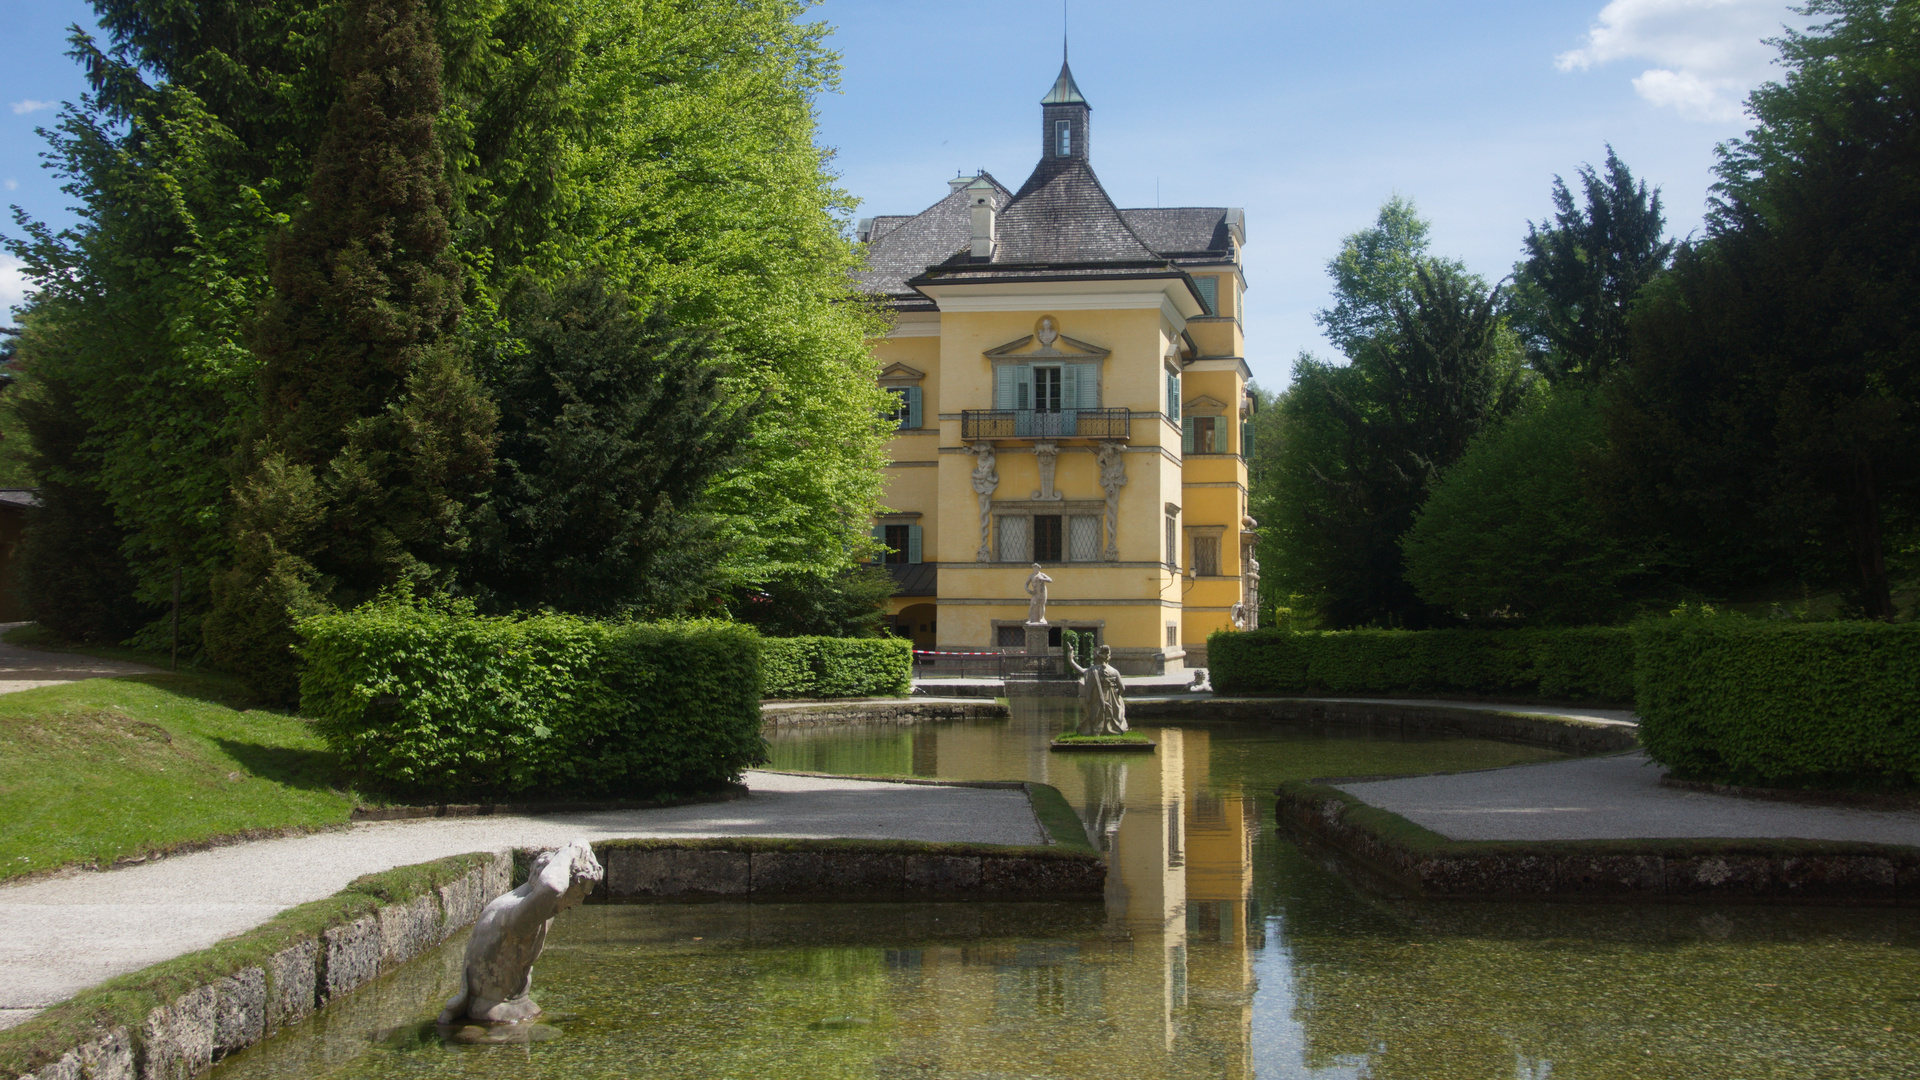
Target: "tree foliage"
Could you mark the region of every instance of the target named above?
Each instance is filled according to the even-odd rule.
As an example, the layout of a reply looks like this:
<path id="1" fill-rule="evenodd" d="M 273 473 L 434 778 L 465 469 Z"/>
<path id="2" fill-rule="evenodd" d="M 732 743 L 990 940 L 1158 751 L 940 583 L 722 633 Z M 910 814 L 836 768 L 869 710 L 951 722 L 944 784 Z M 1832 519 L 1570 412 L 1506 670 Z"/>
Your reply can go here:
<path id="1" fill-rule="evenodd" d="M 481 393 L 454 332 L 461 318 L 460 267 L 449 251 L 451 194 L 435 125 L 441 108 L 440 53 L 422 0 L 348 0 L 333 65 L 342 85 L 315 161 L 309 202 L 272 255 L 272 297 L 256 332 L 261 397 L 258 426 L 241 448 L 241 511 L 235 520 L 237 561 L 216 580 L 206 642 L 215 660 L 247 670 L 262 689 L 290 699 L 297 678 L 292 618 L 332 605 L 352 607 L 384 592 L 446 589 L 466 549 L 471 506 L 492 475 L 494 407 Z"/>
<path id="2" fill-rule="evenodd" d="M 1816 0 L 1807 11 L 1829 20 L 1779 41 L 1788 76 L 1753 93 L 1749 106 L 1759 122 L 1746 138 L 1723 147 L 1717 200 L 1703 243 L 1685 250 L 1633 321 L 1637 362 L 1617 389 L 1611 414 L 1618 492 L 1646 529 L 1666 537 L 1693 581 L 1712 586 L 1789 575 L 1822 582 L 1852 578 L 1860 609 L 1871 617 L 1892 618 L 1890 536 L 1912 535 L 1920 487 L 1920 202 L 1920 4 L 1851 0 Z"/>
<path id="3" fill-rule="evenodd" d="M 662 309 L 636 315 L 630 299 L 594 273 L 564 280 L 551 289 L 530 281 L 511 294 L 501 309 L 513 333 L 484 352 L 479 368 L 501 410 L 499 464 L 467 578 L 495 609 L 549 608 L 579 614 L 675 612 L 710 594 L 729 554 L 704 501 L 712 477 L 732 465 L 757 410 L 721 390 L 727 371 L 714 357 L 714 334 L 677 326 Z"/>
<path id="4" fill-rule="evenodd" d="M 1605 429 L 1593 391 L 1565 388 L 1476 436 L 1463 456 L 1441 474 L 1402 541 L 1408 580 L 1424 600 L 1474 620 L 1576 625 L 1612 622 L 1628 608 L 1635 584 L 1649 572 L 1614 528 L 1594 492 L 1590 474 L 1606 451 Z"/>
<path id="5" fill-rule="evenodd" d="M 865 338 L 878 323 L 848 284 L 854 255 L 836 225 L 847 205 L 813 140 L 813 97 L 833 87 L 837 66 L 800 0 L 503 0 L 428 6 L 443 98 L 431 117 L 443 154 L 447 255 L 433 271 L 467 315 L 439 332 L 450 347 L 515 338 L 500 302 L 523 279 L 555 284 L 597 270 L 642 313 L 661 308 L 674 325 L 707 335 L 729 400 L 764 399 L 737 456 L 710 476 L 701 497 L 721 546 L 714 591 L 792 571 L 834 575 L 850 564 L 878 496 L 885 436 Z M 76 459 L 121 531 L 121 556 L 143 603 L 167 599 L 175 569 L 184 569 L 185 626 L 195 636 L 215 575 L 245 559 L 277 559 L 294 548 L 241 552 L 236 514 L 294 512 L 305 488 L 261 489 L 263 434 L 287 419 L 256 415 L 269 339 L 299 330 L 287 322 L 255 326 L 268 298 L 273 252 L 291 223 L 306 216 L 320 141 L 343 84 L 326 60 L 339 48 L 345 5 L 338 0 L 98 0 L 105 41 L 74 38 L 91 90 L 50 135 L 53 161 L 80 205 L 80 225 L 61 234 L 24 220 L 12 244 L 38 290 L 34 303 L 72 346 L 21 358 L 63 370 L 83 451 Z M 437 565 L 444 552 L 400 556 L 362 542 L 359 557 Z M 350 386 L 340 417 L 383 393 L 377 382 Z M 318 438 L 329 417 L 300 405 L 297 426 Z M 432 511 L 422 505 L 371 507 L 375 515 Z M 464 583 L 434 571 L 425 576 L 459 590 Z M 242 474 L 229 467 L 246 442 Z"/>
<path id="6" fill-rule="evenodd" d="M 1525 390 L 1514 340 L 1499 314 L 1500 288 L 1488 287 L 1453 264 L 1425 257 L 1425 226 L 1403 200 L 1389 201 L 1373 228 L 1349 237 L 1333 267 L 1337 303 L 1321 315 L 1322 324 L 1345 335 L 1351 363 L 1344 368 L 1302 357 L 1279 410 L 1278 464 L 1262 524 L 1270 543 L 1264 571 L 1280 593 L 1297 595 L 1331 627 L 1385 624 L 1422 627 L 1447 616 L 1421 600 L 1405 578 L 1400 540 L 1438 472 L 1459 458 L 1475 433 L 1516 406 Z"/>
<path id="7" fill-rule="evenodd" d="M 1524 338 L 1531 363 L 1552 382 L 1580 381 L 1592 385 L 1629 361 L 1628 315 L 1635 296 L 1667 265 L 1675 245 L 1663 236 L 1665 222 L 1659 192 L 1638 181 L 1609 146 L 1604 177 L 1587 165 L 1579 171 L 1585 206 L 1578 205 L 1564 180 L 1556 176 L 1553 187 L 1554 217 L 1548 225 L 1529 224 L 1525 245 L 1526 257 L 1516 269 L 1512 309 L 1516 330 Z"/>

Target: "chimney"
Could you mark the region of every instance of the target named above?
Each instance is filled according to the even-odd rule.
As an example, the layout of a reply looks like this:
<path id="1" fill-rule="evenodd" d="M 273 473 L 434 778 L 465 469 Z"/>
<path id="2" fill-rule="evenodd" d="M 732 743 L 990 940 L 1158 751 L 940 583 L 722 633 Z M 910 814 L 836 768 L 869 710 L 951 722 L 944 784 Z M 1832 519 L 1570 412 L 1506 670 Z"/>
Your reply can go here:
<path id="1" fill-rule="evenodd" d="M 971 256 L 976 259 L 992 259 L 994 252 L 996 211 L 994 203 L 997 188 L 983 176 L 973 180 L 965 189 L 969 200 L 972 222 Z"/>

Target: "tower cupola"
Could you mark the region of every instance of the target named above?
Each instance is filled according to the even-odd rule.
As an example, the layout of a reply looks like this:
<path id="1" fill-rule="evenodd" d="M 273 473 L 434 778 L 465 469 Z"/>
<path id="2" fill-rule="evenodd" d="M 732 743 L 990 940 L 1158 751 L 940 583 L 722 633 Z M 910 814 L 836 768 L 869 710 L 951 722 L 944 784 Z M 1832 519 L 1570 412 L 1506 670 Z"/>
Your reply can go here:
<path id="1" fill-rule="evenodd" d="M 1062 164 L 1072 160 L 1088 160 L 1090 106 L 1075 83 L 1065 57 L 1057 81 L 1041 102 L 1043 109 L 1043 140 L 1042 163 Z"/>

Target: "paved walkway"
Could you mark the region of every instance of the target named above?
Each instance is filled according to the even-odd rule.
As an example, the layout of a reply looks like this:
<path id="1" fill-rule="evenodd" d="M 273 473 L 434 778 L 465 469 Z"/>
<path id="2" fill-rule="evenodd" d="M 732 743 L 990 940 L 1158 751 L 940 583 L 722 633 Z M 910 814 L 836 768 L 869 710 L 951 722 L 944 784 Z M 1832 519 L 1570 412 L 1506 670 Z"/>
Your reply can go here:
<path id="1" fill-rule="evenodd" d="M 79 681 L 95 677 L 158 673 L 160 669 L 139 664 L 101 659 L 77 654 L 35 651 L 0 642 L 0 694 Z M 0 623 L 0 634 L 24 623 Z"/>
<path id="2" fill-rule="evenodd" d="M 1801 805 L 1687 791 L 1658 785 L 1665 770 L 1637 752 L 1618 756 L 1579 759 L 1476 772 L 1341 784 L 1341 790 L 1455 840 L 1541 840 L 1683 838 L 1794 838 L 1920 845 L 1920 813 Z"/>
<path id="3" fill-rule="evenodd" d="M 329 896 L 364 874 L 468 852 L 520 846 L 556 846 L 574 838 L 693 837 L 731 836 L 876 838 L 1017 844 L 1046 842 L 1023 790 L 865 782 L 750 771 L 747 800 L 659 809 L 542 816 L 439 819 L 361 824 L 340 831 L 218 848 L 111 871 L 87 872 L 0 888 L 0 1027 L 8 1026 L 99 981 L 195 950 L 259 924 L 285 908 Z"/>

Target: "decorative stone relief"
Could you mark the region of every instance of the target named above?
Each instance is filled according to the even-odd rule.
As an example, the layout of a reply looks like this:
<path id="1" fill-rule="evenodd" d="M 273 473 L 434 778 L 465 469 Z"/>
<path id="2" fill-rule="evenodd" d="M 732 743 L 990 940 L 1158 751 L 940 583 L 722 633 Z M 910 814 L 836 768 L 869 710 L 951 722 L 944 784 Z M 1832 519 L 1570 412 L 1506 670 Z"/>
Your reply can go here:
<path id="1" fill-rule="evenodd" d="M 1118 560 L 1117 539 L 1117 527 L 1119 496 L 1120 490 L 1128 482 L 1124 462 L 1124 450 L 1120 444 L 1113 442 L 1103 442 L 1097 452 L 1097 463 L 1099 467 L 1100 483 L 1106 495 L 1106 542 L 1104 558 L 1107 562 Z"/>
<path id="2" fill-rule="evenodd" d="M 1063 494 L 1055 490 L 1055 480 L 1058 450 L 1057 444 L 1045 441 L 1035 442 L 1034 449 L 1040 478 L 1041 488 L 1033 493 L 1031 498 L 1038 501 L 1059 501 L 1064 498 Z"/>
<path id="3" fill-rule="evenodd" d="M 1255 556 L 1258 537 L 1257 533 L 1258 521 L 1250 516 L 1242 516 L 1242 560 L 1244 568 L 1242 586 L 1245 630 L 1256 630 L 1259 626 L 1259 564 Z"/>
<path id="4" fill-rule="evenodd" d="M 480 915 L 470 937 L 460 987 L 442 1012 L 438 1023 L 450 1026 L 470 1019 L 487 1023 L 516 1023 L 537 1016 L 541 1009 L 529 997 L 532 967 L 542 950 L 552 920 L 558 913 L 581 903 L 604 875 L 588 841 L 577 840 L 534 859 L 527 883 L 490 901 Z"/>
<path id="5" fill-rule="evenodd" d="M 992 562 L 991 530 L 991 509 L 992 497 L 999 482 L 996 466 L 997 462 L 992 445 L 984 441 L 975 443 L 970 450 L 977 458 L 970 480 L 978 498 L 980 542 L 976 555 L 976 562 Z"/>

